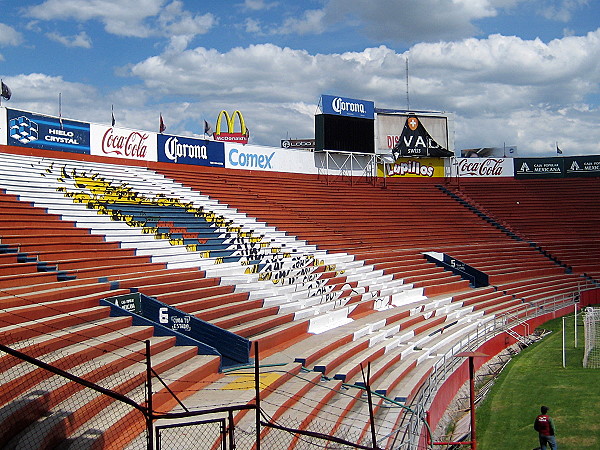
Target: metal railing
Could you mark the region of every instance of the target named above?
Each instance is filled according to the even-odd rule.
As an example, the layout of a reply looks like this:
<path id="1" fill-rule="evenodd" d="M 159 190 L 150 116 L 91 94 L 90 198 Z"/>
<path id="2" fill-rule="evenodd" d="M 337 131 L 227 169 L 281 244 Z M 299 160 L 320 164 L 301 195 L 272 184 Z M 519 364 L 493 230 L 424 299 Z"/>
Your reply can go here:
<path id="1" fill-rule="evenodd" d="M 478 327 L 452 346 L 434 365 L 429 376 L 419 388 L 411 403 L 411 408 L 415 413 L 405 413 L 398 428 L 396 439 L 392 445 L 393 449 L 416 450 L 423 430 L 426 414 L 434 399 L 437 392 L 450 375 L 464 362 L 463 358 L 454 357 L 459 353 L 465 351 L 474 351 L 490 339 L 520 325 L 524 326 L 525 333 L 529 333 L 529 325 L 527 321 L 545 314 L 551 313 L 570 305 L 574 304 L 579 297 L 582 290 L 588 290 L 588 283 L 584 282 L 579 285 L 578 293 L 565 294 L 544 299 L 537 302 L 526 303 L 509 313 L 497 316 L 481 323 Z M 596 288 L 590 285 L 589 289 Z"/>

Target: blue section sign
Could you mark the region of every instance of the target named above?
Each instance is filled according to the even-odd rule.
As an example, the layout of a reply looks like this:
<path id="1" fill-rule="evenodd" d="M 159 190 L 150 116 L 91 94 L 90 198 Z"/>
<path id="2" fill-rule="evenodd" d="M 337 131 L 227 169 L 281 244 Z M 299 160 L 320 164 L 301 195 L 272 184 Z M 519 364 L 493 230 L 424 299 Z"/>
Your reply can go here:
<path id="1" fill-rule="evenodd" d="M 158 137 L 158 161 L 193 165 L 225 167 L 225 157 L 224 142 L 219 142 L 159 134 Z"/>
<path id="2" fill-rule="evenodd" d="M 321 105 L 323 114 L 372 119 L 374 119 L 374 102 L 365 100 L 361 100 L 329 95 L 321 95 Z"/>
<path id="3" fill-rule="evenodd" d="M 142 324 L 145 325 L 150 324 L 155 327 L 155 335 L 175 335 L 178 339 L 178 345 L 198 345 L 201 354 L 222 356 L 222 366 L 229 366 L 249 363 L 250 341 L 245 338 L 175 308 L 156 299 L 138 292 L 119 296 L 103 298 L 100 303 L 114 305 L 119 309 L 113 310 L 112 315 L 134 315 L 134 325 Z M 140 319 L 144 321 L 140 324 Z"/>
<path id="4" fill-rule="evenodd" d="M 7 109 L 8 134 L 7 141 L 8 145 L 31 147 L 49 150 L 90 154 L 90 125 L 86 123 L 29 113 L 17 110 Z"/>

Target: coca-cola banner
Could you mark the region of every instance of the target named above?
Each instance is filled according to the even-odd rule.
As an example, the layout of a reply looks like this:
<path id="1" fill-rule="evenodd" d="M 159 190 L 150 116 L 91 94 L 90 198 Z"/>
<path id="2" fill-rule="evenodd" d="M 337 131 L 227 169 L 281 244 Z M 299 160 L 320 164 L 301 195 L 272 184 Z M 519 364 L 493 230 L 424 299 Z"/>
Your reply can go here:
<path id="1" fill-rule="evenodd" d="M 137 160 L 150 161 L 154 162 L 157 161 L 157 134 L 152 132 L 135 130 L 91 124 L 90 131 L 91 155 Z"/>
<path id="2" fill-rule="evenodd" d="M 175 163 L 217 167 L 225 167 L 225 156 L 224 143 L 215 141 L 195 139 L 168 135 L 158 134 L 158 161 Z"/>
<path id="3" fill-rule="evenodd" d="M 457 158 L 448 162 L 451 164 L 450 170 L 451 176 L 468 177 L 512 177 L 514 174 L 514 167 L 512 158 Z"/>

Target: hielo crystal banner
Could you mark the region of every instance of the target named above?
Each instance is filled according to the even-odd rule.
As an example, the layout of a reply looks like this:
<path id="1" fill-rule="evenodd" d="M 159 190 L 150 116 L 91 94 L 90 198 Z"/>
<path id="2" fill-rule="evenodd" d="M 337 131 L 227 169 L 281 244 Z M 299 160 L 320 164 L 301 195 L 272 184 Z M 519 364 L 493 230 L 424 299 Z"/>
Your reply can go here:
<path id="1" fill-rule="evenodd" d="M 6 109 L 7 119 L 7 144 L 26 147 L 31 147 L 49 150 L 90 154 L 90 126 L 86 123 L 35 114 L 18 110 Z"/>

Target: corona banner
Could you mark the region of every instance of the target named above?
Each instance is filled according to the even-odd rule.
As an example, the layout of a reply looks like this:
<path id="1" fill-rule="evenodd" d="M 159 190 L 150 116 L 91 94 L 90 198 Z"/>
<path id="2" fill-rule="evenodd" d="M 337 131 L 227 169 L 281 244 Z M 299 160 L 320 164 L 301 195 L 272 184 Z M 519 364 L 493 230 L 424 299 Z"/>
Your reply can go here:
<path id="1" fill-rule="evenodd" d="M 365 100 L 356 99 L 327 95 L 322 95 L 319 103 L 321 107 L 323 114 L 351 117 L 356 117 L 370 119 L 374 119 L 374 102 Z"/>
<path id="2" fill-rule="evenodd" d="M 213 134 L 213 138 L 218 141 L 235 142 L 235 143 L 248 144 L 249 132 L 245 125 L 244 119 L 240 111 L 236 110 L 231 116 L 226 110 L 222 110 L 217 117 L 216 126 L 216 130 Z M 239 119 L 240 125 L 240 132 L 235 132 L 234 129 L 236 115 Z M 221 123 L 224 116 L 227 124 L 227 132 L 221 132 Z"/>
<path id="3" fill-rule="evenodd" d="M 203 166 L 224 167 L 224 143 L 210 140 L 202 140 L 177 136 L 158 134 L 158 162 L 168 162 L 180 164 L 199 165 Z"/>
<path id="4" fill-rule="evenodd" d="M 377 173 L 378 177 L 383 177 L 385 172 L 385 177 L 417 177 L 422 178 L 441 177 L 445 177 L 445 166 L 443 158 L 399 158 L 392 164 L 378 164 Z"/>

